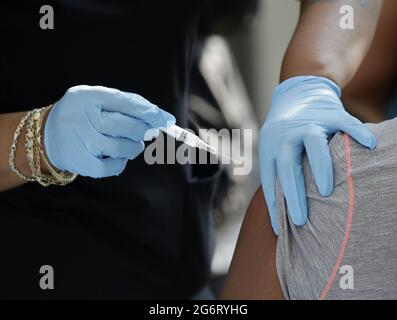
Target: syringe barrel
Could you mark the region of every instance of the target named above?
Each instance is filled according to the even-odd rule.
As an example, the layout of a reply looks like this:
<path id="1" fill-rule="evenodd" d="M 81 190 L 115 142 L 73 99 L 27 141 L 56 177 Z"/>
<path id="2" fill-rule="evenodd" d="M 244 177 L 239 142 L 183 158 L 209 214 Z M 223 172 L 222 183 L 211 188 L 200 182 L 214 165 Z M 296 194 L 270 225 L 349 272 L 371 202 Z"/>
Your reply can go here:
<path id="1" fill-rule="evenodd" d="M 201 139 L 192 133 L 178 126 L 174 125 L 166 128 L 162 128 L 161 131 L 165 132 L 165 133 L 179 141 L 180 141 L 192 147 L 197 147 L 200 143 Z"/>

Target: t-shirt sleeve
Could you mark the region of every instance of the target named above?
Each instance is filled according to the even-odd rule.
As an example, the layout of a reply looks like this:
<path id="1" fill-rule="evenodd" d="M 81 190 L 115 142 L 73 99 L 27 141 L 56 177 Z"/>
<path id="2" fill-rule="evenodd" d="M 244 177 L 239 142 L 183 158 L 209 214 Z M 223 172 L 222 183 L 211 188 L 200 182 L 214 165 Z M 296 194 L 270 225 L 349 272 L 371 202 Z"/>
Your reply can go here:
<path id="1" fill-rule="evenodd" d="M 343 133 L 337 133 L 331 140 L 329 144 L 333 164 L 334 176 L 334 190 L 331 196 L 327 198 L 321 197 L 315 184 L 307 157 L 303 156 L 303 166 L 309 211 L 307 224 L 302 227 L 297 227 L 292 223 L 279 182 L 277 188 L 277 195 L 278 215 L 280 227 L 280 232 L 278 237 L 276 262 L 278 275 L 286 299 L 318 299 L 321 294 L 332 271 L 331 269 L 337 258 L 338 252 L 342 239 L 348 211 L 346 197 L 348 190 L 346 175 L 346 159 Z"/>

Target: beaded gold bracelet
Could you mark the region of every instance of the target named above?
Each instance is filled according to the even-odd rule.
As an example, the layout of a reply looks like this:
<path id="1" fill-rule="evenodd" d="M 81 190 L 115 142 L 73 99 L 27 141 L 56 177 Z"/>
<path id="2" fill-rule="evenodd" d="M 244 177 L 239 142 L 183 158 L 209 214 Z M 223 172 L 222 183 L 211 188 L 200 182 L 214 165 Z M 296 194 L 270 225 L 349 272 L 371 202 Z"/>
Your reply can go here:
<path id="1" fill-rule="evenodd" d="M 61 171 L 54 168 L 49 162 L 42 146 L 43 145 L 41 132 L 42 128 L 42 122 L 45 116 L 48 111 L 52 106 L 51 104 L 50 106 L 40 109 L 37 116 L 36 121 L 35 132 L 36 150 L 35 148 L 37 162 L 40 163 L 40 168 L 38 168 L 39 173 L 38 177 L 43 178 L 42 182 L 57 185 L 64 186 L 71 183 L 77 178 L 77 174 L 73 174 L 65 171 Z M 41 160 L 45 166 L 48 170 L 50 172 L 51 176 L 41 174 Z"/>
<path id="2" fill-rule="evenodd" d="M 34 109 L 30 114 L 30 115 L 27 120 L 26 125 L 25 144 L 25 148 L 26 156 L 29 167 L 31 171 L 32 178 L 36 181 L 35 176 L 35 172 L 36 171 L 31 168 L 35 168 L 37 164 L 35 163 L 34 150 L 34 126 L 35 124 L 34 119 L 35 113 L 36 113 L 38 109 Z"/>
<path id="3" fill-rule="evenodd" d="M 64 171 L 59 171 L 51 165 L 47 158 L 43 147 L 41 130 L 42 132 L 42 122 L 47 112 L 52 106 L 51 104 L 50 106 L 28 112 L 21 120 L 14 134 L 13 141 L 10 152 L 9 161 L 10 169 L 18 176 L 22 179 L 31 182 L 35 181 L 46 187 L 52 185 L 64 186 L 72 182 L 76 179 L 77 175 Z M 20 172 L 17 168 L 15 162 L 15 154 L 17 147 L 19 137 L 26 124 L 25 146 L 25 150 L 28 164 L 32 174 L 30 178 Z M 43 174 L 41 170 L 42 166 L 42 162 L 51 174 L 49 175 Z"/>
<path id="4" fill-rule="evenodd" d="M 41 163 L 40 159 L 39 146 L 41 143 L 41 123 L 40 119 L 42 118 L 42 114 L 47 108 L 38 109 L 33 111 L 31 118 L 31 133 L 27 134 L 26 137 L 32 140 L 30 144 L 34 147 L 31 149 L 26 149 L 27 157 L 33 160 L 29 163 L 32 173 L 32 175 L 39 184 L 46 187 L 50 186 L 52 184 L 56 184 L 56 181 L 50 176 L 42 174 L 41 169 Z"/>
<path id="5" fill-rule="evenodd" d="M 23 116 L 18 125 L 16 129 L 14 134 L 10 152 L 9 157 L 9 166 L 12 171 L 20 178 L 26 181 L 32 182 L 36 180 L 32 177 L 28 177 L 21 172 L 20 171 L 16 166 L 15 155 L 19 138 L 20 135 L 26 123 L 32 115 L 33 111 L 30 111 Z"/>

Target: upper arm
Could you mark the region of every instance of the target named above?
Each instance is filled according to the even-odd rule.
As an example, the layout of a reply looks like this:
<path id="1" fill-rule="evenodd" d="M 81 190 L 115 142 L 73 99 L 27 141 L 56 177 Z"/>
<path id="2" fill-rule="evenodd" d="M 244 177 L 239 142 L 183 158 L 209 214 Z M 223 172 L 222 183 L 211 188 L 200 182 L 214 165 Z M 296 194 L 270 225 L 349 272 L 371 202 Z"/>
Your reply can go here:
<path id="1" fill-rule="evenodd" d="M 277 241 L 272 229 L 269 216 L 261 187 L 253 198 L 246 214 L 241 230 L 232 262 L 229 271 L 221 298 L 226 299 L 284 299 L 276 271 L 276 249 Z"/>
<path id="2" fill-rule="evenodd" d="M 396 86 L 397 70 L 397 43 L 395 40 L 395 33 L 397 29 L 397 1 L 393 0 L 385 0 L 378 26 L 373 42 L 367 55 L 353 79 L 344 90 L 343 95 L 343 100 L 350 111 L 364 121 L 373 122 L 377 122 L 384 119 L 385 106 L 388 102 L 394 92 Z"/>

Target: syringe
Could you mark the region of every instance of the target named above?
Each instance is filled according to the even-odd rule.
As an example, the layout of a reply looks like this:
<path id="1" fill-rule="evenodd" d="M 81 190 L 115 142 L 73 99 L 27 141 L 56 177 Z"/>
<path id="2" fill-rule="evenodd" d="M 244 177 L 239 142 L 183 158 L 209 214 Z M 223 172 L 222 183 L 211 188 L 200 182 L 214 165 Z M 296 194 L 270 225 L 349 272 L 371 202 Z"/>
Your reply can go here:
<path id="1" fill-rule="evenodd" d="M 192 147 L 204 150 L 214 155 L 219 159 L 224 159 L 229 161 L 226 163 L 231 163 L 236 164 L 236 161 L 229 157 L 223 154 L 219 153 L 216 149 L 205 142 L 200 138 L 194 134 L 176 125 L 171 126 L 166 128 L 160 128 L 161 131 L 181 142 L 182 142 Z"/>

